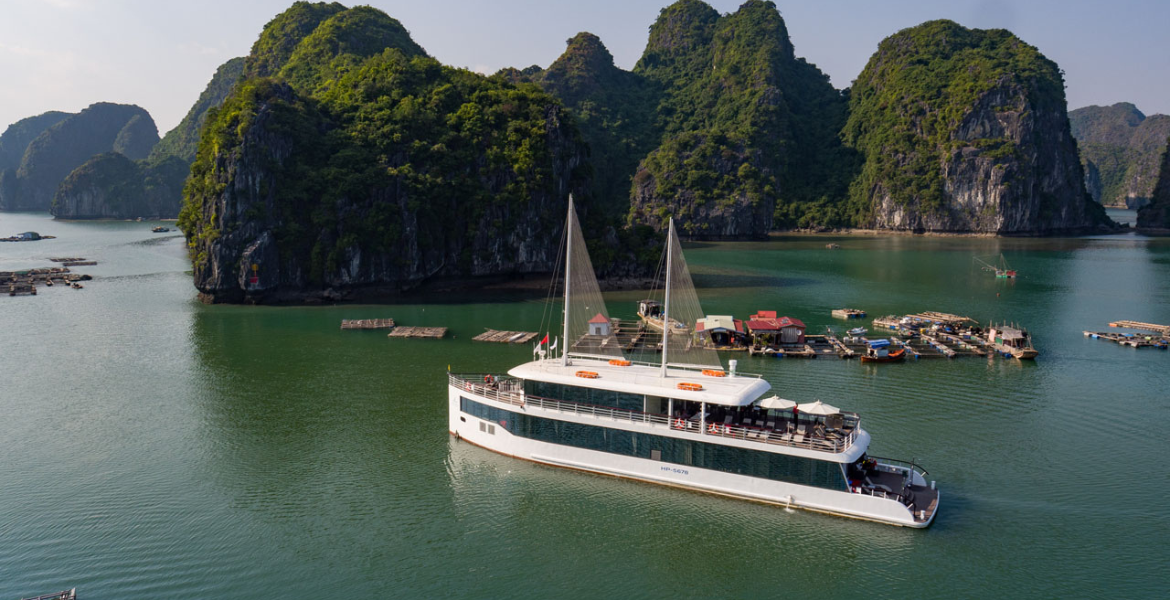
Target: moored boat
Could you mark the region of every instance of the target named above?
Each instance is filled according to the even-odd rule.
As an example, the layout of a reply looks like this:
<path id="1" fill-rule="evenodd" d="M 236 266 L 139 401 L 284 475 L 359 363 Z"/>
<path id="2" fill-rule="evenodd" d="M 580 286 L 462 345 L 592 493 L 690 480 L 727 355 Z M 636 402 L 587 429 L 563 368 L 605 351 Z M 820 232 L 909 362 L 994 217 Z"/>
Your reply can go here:
<path id="1" fill-rule="evenodd" d="M 903 360 L 906 352 L 904 348 L 895 350 L 891 350 L 891 343 L 888 339 L 868 340 L 866 352 L 860 358 L 861 362 L 870 363 L 897 362 Z"/>
<path id="2" fill-rule="evenodd" d="M 534 349 L 534 360 L 511 368 L 506 375 L 448 373 L 449 432 L 457 438 L 499 453 L 547 465 L 610 475 L 785 506 L 916 528 L 929 526 L 937 513 L 940 495 L 924 468 L 909 462 L 870 456 L 870 434 L 861 427 L 861 416 L 817 401 L 800 405 L 767 395 L 772 386 L 761 377 L 737 372 L 735 360 L 725 369 L 714 351 L 685 337 L 663 333 L 659 362 L 628 360 L 610 332 L 588 331 L 585 320 L 599 313 L 608 319 L 596 282 L 585 282 L 587 298 L 573 298 L 582 279 L 581 266 L 589 264 L 584 245 L 570 199 L 567 238 L 563 345 L 558 357 L 542 344 Z M 660 318 L 667 323 L 677 315 L 680 322 L 694 322 L 702 315 L 671 221 L 667 246 L 667 284 Z"/>
<path id="3" fill-rule="evenodd" d="M 987 341 L 996 351 L 1003 355 L 1025 360 L 1035 359 L 1038 355 L 1038 350 L 1033 346 L 1031 337 L 1027 330 L 1019 327 L 993 324 L 987 329 Z"/>
<path id="4" fill-rule="evenodd" d="M 24 598 L 21 600 L 76 600 L 77 597 L 76 592 L 76 588 L 72 588 L 72 589 L 50 594 L 42 595 L 28 598 Z"/>
<path id="5" fill-rule="evenodd" d="M 638 315 L 641 320 L 648 328 L 659 332 L 663 331 L 663 313 L 662 304 L 655 300 L 648 299 L 639 301 Z M 670 318 L 669 322 L 671 326 L 671 334 L 684 335 L 690 332 L 688 327 L 674 318 Z"/>

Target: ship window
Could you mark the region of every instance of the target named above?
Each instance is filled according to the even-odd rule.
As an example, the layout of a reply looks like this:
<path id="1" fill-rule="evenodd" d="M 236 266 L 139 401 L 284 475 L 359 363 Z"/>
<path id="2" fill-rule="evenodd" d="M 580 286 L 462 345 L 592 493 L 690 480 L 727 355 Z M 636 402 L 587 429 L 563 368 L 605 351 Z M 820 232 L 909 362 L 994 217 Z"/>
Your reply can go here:
<path id="1" fill-rule="evenodd" d="M 525 392 L 530 395 L 585 404 L 642 412 L 645 408 L 643 395 L 596 389 L 585 387 L 556 384 L 538 381 L 528 380 L 525 383 Z"/>
<path id="2" fill-rule="evenodd" d="M 519 437 L 580 448 L 732 473 L 831 489 L 846 489 L 846 481 L 839 463 L 722 445 L 696 440 L 688 440 L 537 417 L 489 406 L 461 397 L 461 411 L 500 425 L 506 430 Z M 481 431 L 486 425 L 488 433 L 494 433 L 495 424 L 481 422 Z"/>

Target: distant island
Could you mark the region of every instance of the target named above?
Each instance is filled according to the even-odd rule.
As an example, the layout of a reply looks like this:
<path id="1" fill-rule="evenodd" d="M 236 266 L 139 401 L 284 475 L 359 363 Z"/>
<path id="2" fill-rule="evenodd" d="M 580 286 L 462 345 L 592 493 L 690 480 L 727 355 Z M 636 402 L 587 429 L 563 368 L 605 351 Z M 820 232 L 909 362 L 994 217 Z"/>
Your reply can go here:
<path id="1" fill-rule="evenodd" d="M 1165 149 L 1162 154 L 1158 170 L 1159 175 L 1151 194 L 1151 203 L 1139 209 L 1137 223 L 1138 227 L 1149 233 L 1170 234 L 1170 139 L 1167 139 Z"/>
<path id="2" fill-rule="evenodd" d="M 751 0 L 724 15 L 700 0 L 680 0 L 661 10 L 635 68 L 620 70 L 598 36 L 581 31 L 550 67 L 507 68 L 489 77 L 439 64 L 394 18 L 374 8 L 299 1 L 265 25 L 248 56 L 223 65 L 182 124 L 144 155 L 132 156 L 105 143 L 37 189 L 37 207 L 51 187 L 54 214 L 76 218 L 134 214 L 163 216 L 181 205 L 180 224 L 188 239 L 197 287 L 207 302 L 335 300 L 402 292 L 431 281 L 515 276 L 552 270 L 566 197 L 575 195 L 597 271 L 603 279 L 644 276 L 652 268 L 668 217 L 691 239 L 765 239 L 771 232 L 863 230 L 992 235 L 1049 235 L 1118 230 L 1089 191 L 1103 172 L 1101 162 L 1078 154 L 1058 65 L 1008 31 L 970 29 L 945 19 L 907 28 L 884 39 L 850 89 L 836 90 L 818 67 L 799 57 L 774 2 Z M 38 129 L 59 127 L 73 117 L 49 112 L 5 134 L 0 160 L 7 160 Z M 26 174 L 0 177 L 0 208 L 24 206 Z"/>
<path id="3" fill-rule="evenodd" d="M 160 141 L 154 121 L 145 110 L 137 106 L 97 103 L 76 114 L 53 111 L 22 120 L 8 127 L 0 139 L 0 210 L 31 210 L 51 212 L 57 218 L 84 219 L 177 218 L 182 201 L 182 191 L 195 155 L 200 132 L 208 111 L 222 102 L 242 72 L 243 59 L 239 57 L 222 65 L 182 122 Z"/>
<path id="4" fill-rule="evenodd" d="M 1170 135 L 1170 116 L 1162 115 L 1146 116 L 1132 103 L 1118 103 L 1108 107 L 1090 106 L 1074 110 L 1069 113 L 1073 135 L 1077 140 L 1081 159 L 1085 169 L 1086 187 L 1096 202 L 1112 207 L 1136 209 L 1150 203 L 1167 139 Z"/>

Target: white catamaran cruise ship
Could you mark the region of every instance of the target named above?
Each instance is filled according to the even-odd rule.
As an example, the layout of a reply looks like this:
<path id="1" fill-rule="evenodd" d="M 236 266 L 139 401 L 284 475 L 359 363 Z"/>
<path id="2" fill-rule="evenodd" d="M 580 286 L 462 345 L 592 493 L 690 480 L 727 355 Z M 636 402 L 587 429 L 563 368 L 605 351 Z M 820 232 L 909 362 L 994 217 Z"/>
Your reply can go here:
<path id="1" fill-rule="evenodd" d="M 938 509 L 939 493 L 923 469 L 912 463 L 869 455 L 870 435 L 862 428 L 860 416 L 820 402 L 797 404 L 770 394 L 771 384 L 759 377 L 736 372 L 735 360 L 725 371 L 716 353 L 689 336 L 647 330 L 656 339 L 653 362 L 626 355 L 634 345 L 620 341 L 607 314 L 570 198 L 566 232 L 565 295 L 562 349 L 555 357 L 541 344 L 535 360 L 512 368 L 506 375 L 449 373 L 449 431 L 458 438 L 499 453 L 544 464 L 657 483 L 774 504 L 916 528 L 930 526 Z M 692 326 L 702 314 L 672 221 L 668 237 L 662 321 Z"/>

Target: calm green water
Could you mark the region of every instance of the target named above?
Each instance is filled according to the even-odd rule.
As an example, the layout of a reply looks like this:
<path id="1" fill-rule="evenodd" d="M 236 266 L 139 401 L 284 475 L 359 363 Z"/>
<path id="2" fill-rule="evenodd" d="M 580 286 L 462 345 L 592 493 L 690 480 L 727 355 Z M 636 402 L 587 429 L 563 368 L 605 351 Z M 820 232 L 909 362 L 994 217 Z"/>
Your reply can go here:
<path id="1" fill-rule="evenodd" d="M 1154 350 L 1137 351 L 1082 337 L 1081 331 L 1121 318 L 1170 323 L 1170 240 L 1125 236 L 1067 239 L 944 239 L 901 237 L 790 237 L 767 243 L 695 245 L 686 250 L 708 312 L 744 315 L 764 308 L 803 318 L 813 331 L 831 323 L 831 308 L 854 305 L 876 315 L 934 309 L 1020 322 L 1032 329 L 1043 356 L 1034 364 L 974 359 L 871 366 L 849 361 L 739 358 L 741 370 L 763 372 L 784 397 L 802 401 L 818 398 L 861 413 L 877 455 L 919 459 L 943 489 L 943 506 L 932 529 L 906 530 L 535 466 L 452 441 L 446 433 L 445 370 L 503 370 L 528 358 L 528 348 L 471 343 L 483 327 L 527 329 L 537 326 L 545 306 L 537 299 L 465 296 L 446 303 L 302 308 L 203 306 L 195 300 L 180 237 L 149 233 L 150 223 L 58 223 L 42 215 L 0 214 L 0 235 L 33 229 L 59 240 L 0 245 L 0 270 L 45 265 L 48 256 L 73 255 L 101 260 L 85 290 L 43 289 L 39 296 L 0 299 L 0 600 L 77 586 L 86 599 L 253 598 L 280 587 L 292 598 L 391 597 L 395 598 L 958 597 L 1165 597 L 1170 453 L 1170 355 Z M 386 316 L 407 324 L 450 326 L 447 340 L 391 340 L 378 332 L 339 332 L 339 319 Z M 998 281 L 975 268 L 972 257 L 1002 254 L 1022 273 L 1018 281 Z M 639 291 L 610 295 L 611 313 L 631 317 Z"/>

